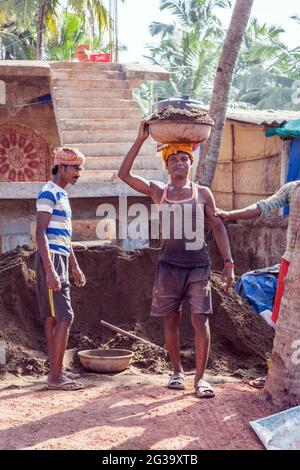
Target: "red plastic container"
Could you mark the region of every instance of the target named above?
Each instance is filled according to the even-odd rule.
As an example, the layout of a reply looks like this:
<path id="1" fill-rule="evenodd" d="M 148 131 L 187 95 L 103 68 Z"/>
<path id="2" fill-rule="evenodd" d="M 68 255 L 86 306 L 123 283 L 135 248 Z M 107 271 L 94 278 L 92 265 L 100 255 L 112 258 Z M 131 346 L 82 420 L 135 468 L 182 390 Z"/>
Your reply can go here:
<path id="1" fill-rule="evenodd" d="M 90 56 L 89 60 L 92 62 L 111 62 L 111 54 L 109 53 L 91 53 Z"/>

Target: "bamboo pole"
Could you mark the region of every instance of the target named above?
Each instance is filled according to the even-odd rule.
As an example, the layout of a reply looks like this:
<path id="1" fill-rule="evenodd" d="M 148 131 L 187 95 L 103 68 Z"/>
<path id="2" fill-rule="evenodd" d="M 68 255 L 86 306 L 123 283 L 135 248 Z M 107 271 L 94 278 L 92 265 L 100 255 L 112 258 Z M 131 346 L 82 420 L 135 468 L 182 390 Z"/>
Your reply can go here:
<path id="1" fill-rule="evenodd" d="M 118 21 L 118 0 L 115 0 L 115 6 L 114 21 L 115 39 L 115 62 L 118 63 L 119 55 L 119 40 Z"/>
<path id="2" fill-rule="evenodd" d="M 114 29 L 113 10 L 113 0 L 109 0 L 109 50 L 111 55 L 112 61 L 114 61 L 113 56 L 113 49 L 114 33 Z"/>

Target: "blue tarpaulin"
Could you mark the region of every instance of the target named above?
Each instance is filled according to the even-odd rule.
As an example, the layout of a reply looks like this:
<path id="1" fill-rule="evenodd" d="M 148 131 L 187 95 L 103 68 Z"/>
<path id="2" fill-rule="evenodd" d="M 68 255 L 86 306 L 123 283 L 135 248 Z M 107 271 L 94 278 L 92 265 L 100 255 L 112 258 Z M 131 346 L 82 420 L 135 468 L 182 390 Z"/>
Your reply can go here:
<path id="1" fill-rule="evenodd" d="M 300 138 L 300 119 L 296 119 L 298 120 L 293 120 L 286 122 L 283 126 L 275 128 L 270 128 L 265 131 L 265 132 L 266 137 L 271 137 L 276 135 L 285 138 Z"/>
<path id="2" fill-rule="evenodd" d="M 293 139 L 291 143 L 289 158 L 289 160 L 287 182 L 291 182 L 293 181 L 300 180 L 300 139 Z M 284 210 L 284 214 L 285 216 L 289 215 L 289 206 L 285 206 Z"/>
<path id="3" fill-rule="evenodd" d="M 278 264 L 271 267 L 253 271 L 242 275 L 235 285 L 234 290 L 240 295 L 242 299 L 247 301 L 258 314 L 266 310 L 272 310 L 277 286 L 277 281 L 280 265 Z"/>

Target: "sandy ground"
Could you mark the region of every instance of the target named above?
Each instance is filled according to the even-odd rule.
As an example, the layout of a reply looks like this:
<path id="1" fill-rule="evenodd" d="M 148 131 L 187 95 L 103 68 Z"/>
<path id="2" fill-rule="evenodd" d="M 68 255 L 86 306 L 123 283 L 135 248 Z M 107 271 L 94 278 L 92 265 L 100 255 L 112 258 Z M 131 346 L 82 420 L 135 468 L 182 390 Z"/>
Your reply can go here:
<path id="1" fill-rule="evenodd" d="M 130 349 L 135 353 L 131 368 L 122 373 L 109 376 L 85 373 L 82 379 L 86 389 L 77 392 L 47 391 L 44 377 L 48 368 L 45 353 L 45 340 L 36 297 L 36 278 L 34 268 L 34 254 L 23 247 L 0 256 L 0 338 L 6 345 L 6 364 L 0 367 L 0 449 L 63 449 L 140 450 L 263 449 L 249 425 L 249 421 L 272 414 L 277 411 L 264 400 L 262 393 L 244 384 L 241 379 L 266 373 L 265 353 L 271 351 L 274 331 L 233 292 L 224 293 L 219 275 L 212 272 L 213 314 L 210 320 L 212 343 L 207 371 L 214 376 L 207 379 L 215 383 L 216 399 L 200 400 L 194 395 L 192 372 L 195 366 L 194 347 L 194 335 L 188 310 L 183 312 L 180 331 L 181 349 L 184 369 L 189 372 L 187 391 L 181 392 L 166 389 L 169 366 L 166 354 L 161 347 L 164 343 L 162 320 L 150 317 L 153 283 L 159 250 L 147 249 L 129 253 L 112 246 L 106 249 L 75 252 L 87 279 L 85 289 L 72 289 L 72 302 L 76 312 L 68 346 L 72 352 L 69 367 L 80 367 L 75 351 L 102 347 Z M 145 338 L 157 344 L 153 346 L 123 338 L 99 325 L 102 319 Z"/>
<path id="2" fill-rule="evenodd" d="M 187 377 L 188 386 L 185 391 L 168 390 L 165 386 L 168 377 L 142 374 L 133 367 L 123 373 L 114 375 L 86 374 L 81 378 L 86 388 L 75 392 L 48 391 L 45 386 L 45 378 L 35 380 L 33 377 L 17 377 L 10 375 L 0 379 L 0 449 L 56 449 L 139 450 L 182 450 L 225 449 L 232 450 L 251 449 L 262 450 L 263 447 L 249 426 L 249 421 L 269 415 L 277 411 L 270 403 L 266 402 L 261 391 L 256 390 L 241 382 L 223 377 L 206 377 L 215 385 L 216 397 L 212 399 L 198 400 L 193 393 L 193 375 Z"/>

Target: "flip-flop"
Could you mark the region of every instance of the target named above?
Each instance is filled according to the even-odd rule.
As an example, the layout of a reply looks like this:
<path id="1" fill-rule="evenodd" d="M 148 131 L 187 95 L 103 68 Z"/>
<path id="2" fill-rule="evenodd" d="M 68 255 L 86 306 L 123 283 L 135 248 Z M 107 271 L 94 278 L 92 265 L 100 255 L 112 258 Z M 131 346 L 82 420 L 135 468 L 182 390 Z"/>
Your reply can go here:
<path id="1" fill-rule="evenodd" d="M 56 385 L 53 385 L 47 384 L 47 388 L 50 390 L 70 391 L 74 391 L 83 389 L 84 388 L 82 384 L 74 381 L 70 381 L 68 382 L 64 382 L 60 384 Z"/>
<path id="2" fill-rule="evenodd" d="M 184 390 L 185 388 L 185 378 L 183 373 L 179 372 L 178 373 L 174 373 L 171 375 L 169 380 L 167 386 L 169 389 Z"/>
<path id="3" fill-rule="evenodd" d="M 211 385 L 206 381 L 202 379 L 199 379 L 195 386 L 195 393 L 198 398 L 211 398 L 215 397 L 215 394 Z"/>
<path id="4" fill-rule="evenodd" d="M 65 370 L 63 370 L 62 373 L 64 376 L 72 380 L 77 380 L 81 378 L 80 374 L 73 373 Z"/>
<path id="5" fill-rule="evenodd" d="M 260 389 L 264 388 L 264 387 L 266 383 L 267 376 L 262 376 L 264 377 L 259 377 L 253 380 L 250 380 L 248 383 L 251 387 Z"/>

